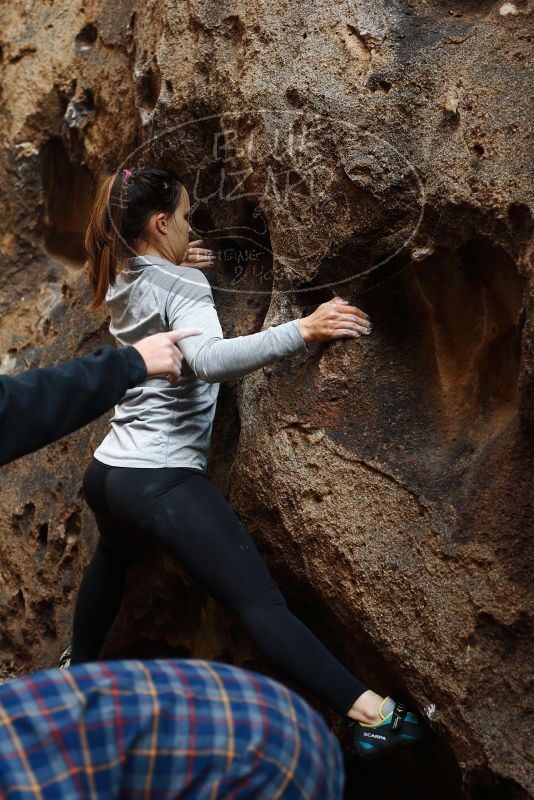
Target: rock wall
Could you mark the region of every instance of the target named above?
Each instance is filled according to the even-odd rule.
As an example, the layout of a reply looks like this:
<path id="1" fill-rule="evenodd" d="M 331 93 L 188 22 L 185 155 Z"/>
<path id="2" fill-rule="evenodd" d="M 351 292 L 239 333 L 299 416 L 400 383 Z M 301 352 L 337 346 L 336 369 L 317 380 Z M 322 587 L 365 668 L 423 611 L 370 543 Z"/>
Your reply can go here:
<path id="1" fill-rule="evenodd" d="M 209 473 L 253 534 L 293 607 L 371 687 L 398 694 L 431 716 L 437 739 L 423 758 L 401 758 L 390 765 L 391 792 L 380 769 L 357 766 L 347 750 L 348 796 L 488 799 L 529 797 L 527 703 L 531 632 L 530 604 L 534 395 L 534 341 L 530 124 L 532 71 L 528 64 L 532 2 L 320 2 L 253 4 L 241 0 L 137 3 L 133 0 L 33 3 L 26 0 L 2 8 L 1 81 L 0 355 L 3 373 L 61 361 L 108 341 L 105 313 L 88 315 L 82 240 L 93 178 L 101 168 L 155 162 L 173 166 L 184 176 L 196 209 L 193 224 L 220 256 L 209 276 L 226 337 L 243 334 L 305 314 L 337 292 L 372 315 L 373 336 L 311 346 L 311 355 L 281 362 L 221 388 Z M 106 428 L 104 420 L 0 471 L 0 659 L 4 676 L 52 665 L 67 641 L 76 588 L 97 536 L 80 493 L 82 472 Z M 214 605 L 164 553 L 156 550 L 142 585 L 133 569 L 124 606 L 105 649 L 108 654 L 213 656 L 267 671 L 237 622 Z"/>

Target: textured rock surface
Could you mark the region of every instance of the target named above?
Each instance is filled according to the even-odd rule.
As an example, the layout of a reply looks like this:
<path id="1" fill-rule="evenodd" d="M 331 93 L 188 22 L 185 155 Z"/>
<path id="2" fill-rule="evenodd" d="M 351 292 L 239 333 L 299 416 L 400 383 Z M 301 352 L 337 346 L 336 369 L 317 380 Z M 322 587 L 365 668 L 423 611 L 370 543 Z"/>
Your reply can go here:
<path id="1" fill-rule="evenodd" d="M 286 361 L 222 388 L 209 472 L 259 542 L 292 605 L 374 689 L 401 694 L 421 708 L 433 706 L 438 741 L 422 763 L 410 758 L 390 767 L 397 787 L 388 794 L 377 788 L 376 771 L 350 773 L 348 796 L 518 798 L 528 794 L 526 705 L 529 671 L 529 597 L 534 398 L 530 114 L 528 57 L 532 3 L 352 2 L 151 2 L 23 3 L 2 8 L 1 102 L 0 355 L 4 372 L 64 360 L 106 341 L 105 316 L 88 316 L 84 309 L 81 240 L 92 178 L 100 167 L 157 159 L 180 170 L 198 204 L 197 224 L 222 254 L 210 279 L 227 337 L 304 314 L 337 292 L 371 313 L 375 331 L 369 339 L 314 345 L 310 357 Z M 67 640 L 74 592 L 97 535 L 80 497 L 80 476 L 106 425 L 103 421 L 0 472 L 1 659 L 4 674 L 51 665 Z M 114 654 L 190 653 L 224 658 L 266 670 L 238 625 L 216 607 L 159 551 L 145 581 L 131 574 L 127 602 L 106 648 Z"/>

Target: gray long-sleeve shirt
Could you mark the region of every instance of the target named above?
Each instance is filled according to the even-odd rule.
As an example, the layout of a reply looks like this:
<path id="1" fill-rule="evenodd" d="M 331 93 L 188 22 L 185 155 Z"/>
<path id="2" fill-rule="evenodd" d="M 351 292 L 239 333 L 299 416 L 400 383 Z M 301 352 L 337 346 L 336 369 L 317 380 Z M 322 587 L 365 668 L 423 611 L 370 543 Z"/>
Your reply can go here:
<path id="1" fill-rule="evenodd" d="M 181 339 L 178 344 L 184 356 L 181 376 L 173 386 L 165 378 L 151 378 L 128 390 L 115 409 L 110 431 L 94 454 L 99 461 L 112 466 L 137 467 L 193 467 L 205 472 L 220 382 L 241 377 L 285 357 L 309 352 L 296 319 L 247 336 L 224 339 L 209 282 L 201 270 L 176 265 L 162 258 L 151 256 L 137 256 L 130 259 L 105 297 L 111 316 L 110 331 L 120 346 L 132 344 L 153 333 L 192 327 L 202 328 L 204 333 Z"/>

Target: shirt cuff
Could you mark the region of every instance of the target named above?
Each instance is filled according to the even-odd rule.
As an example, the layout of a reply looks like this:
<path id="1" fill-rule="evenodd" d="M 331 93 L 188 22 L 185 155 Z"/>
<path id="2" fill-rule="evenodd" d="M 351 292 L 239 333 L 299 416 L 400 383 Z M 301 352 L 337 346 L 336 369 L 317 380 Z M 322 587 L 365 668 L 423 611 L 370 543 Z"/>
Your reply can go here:
<path id="1" fill-rule="evenodd" d="M 310 351 L 305 340 L 304 339 L 301 332 L 298 319 L 296 319 L 291 321 L 294 325 L 295 330 L 296 334 L 295 338 L 298 343 L 299 352 L 305 353 L 309 353 Z"/>
<path id="2" fill-rule="evenodd" d="M 148 374 L 145 362 L 141 355 L 135 347 L 130 345 L 119 348 L 118 352 L 123 359 L 126 365 L 129 388 L 144 382 Z"/>

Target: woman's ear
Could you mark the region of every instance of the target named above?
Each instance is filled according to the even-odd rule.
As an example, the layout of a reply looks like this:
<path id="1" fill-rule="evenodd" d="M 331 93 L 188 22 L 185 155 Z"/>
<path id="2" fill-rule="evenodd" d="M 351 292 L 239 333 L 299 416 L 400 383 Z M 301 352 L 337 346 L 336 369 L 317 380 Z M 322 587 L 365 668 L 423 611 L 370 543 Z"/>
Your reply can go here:
<path id="1" fill-rule="evenodd" d="M 161 212 L 156 215 L 155 222 L 156 230 L 162 234 L 167 235 L 168 231 L 166 215 Z"/>

